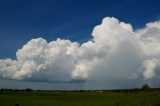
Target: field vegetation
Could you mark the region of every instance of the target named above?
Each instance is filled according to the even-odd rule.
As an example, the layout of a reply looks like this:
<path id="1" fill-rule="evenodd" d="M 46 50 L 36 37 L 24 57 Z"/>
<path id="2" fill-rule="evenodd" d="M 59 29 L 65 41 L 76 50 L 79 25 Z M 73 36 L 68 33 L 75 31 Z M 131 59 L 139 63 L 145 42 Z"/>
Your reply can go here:
<path id="1" fill-rule="evenodd" d="M 70 91 L 61 91 L 57 90 L 51 91 L 45 91 L 28 89 L 22 90 L 2 89 L 0 91 L 0 106 L 160 106 L 160 89 L 149 89 L 145 87 L 143 88 L 145 89 L 137 89 L 117 90 L 88 90 L 82 91 L 84 90 Z"/>

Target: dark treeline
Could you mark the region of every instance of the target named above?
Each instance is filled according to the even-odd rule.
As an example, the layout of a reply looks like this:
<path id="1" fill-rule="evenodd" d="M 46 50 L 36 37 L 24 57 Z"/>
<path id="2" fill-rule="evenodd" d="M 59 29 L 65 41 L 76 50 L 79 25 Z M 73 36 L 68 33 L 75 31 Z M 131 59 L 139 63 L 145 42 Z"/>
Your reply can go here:
<path id="1" fill-rule="evenodd" d="M 6 92 L 4 91 L 8 92 L 6 91 L 10 92 L 8 91 L 15 92 L 63 92 L 61 93 L 70 92 L 119 92 L 134 93 L 144 91 L 142 92 L 146 91 L 149 92 L 160 91 L 160 88 L 154 88 L 144 89 L 140 88 L 128 89 L 122 89 L 108 90 L 34 90 L 29 88 L 23 89 L 12 89 L 2 88 L 1 87 L 0 92 Z"/>
<path id="2" fill-rule="evenodd" d="M 63 92 L 61 93 L 70 92 L 121 92 L 134 93 L 144 91 L 142 92 L 146 91 L 149 92 L 160 91 L 160 88 L 152 88 L 147 84 L 143 84 L 141 88 L 127 89 L 120 89 L 106 90 L 34 90 L 29 88 L 23 89 L 12 89 L 2 88 L 1 87 L 0 92 L 10 91 L 19 92 L 17 91 L 26 92 Z"/>

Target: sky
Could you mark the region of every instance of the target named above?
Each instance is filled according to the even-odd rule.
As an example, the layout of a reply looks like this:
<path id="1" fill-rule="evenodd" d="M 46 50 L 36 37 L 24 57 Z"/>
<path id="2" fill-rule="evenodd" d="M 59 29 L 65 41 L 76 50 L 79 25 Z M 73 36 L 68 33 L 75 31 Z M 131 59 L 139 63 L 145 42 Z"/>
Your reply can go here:
<path id="1" fill-rule="evenodd" d="M 81 0 L 7 0 L 0 0 L 0 79 L 0 88 L 24 88 L 47 89 L 107 89 L 130 88 L 140 87 L 144 83 L 148 83 L 154 87 L 159 87 L 160 85 L 157 81 L 159 80 L 160 60 L 160 24 L 159 20 L 160 16 L 160 0 Z"/>

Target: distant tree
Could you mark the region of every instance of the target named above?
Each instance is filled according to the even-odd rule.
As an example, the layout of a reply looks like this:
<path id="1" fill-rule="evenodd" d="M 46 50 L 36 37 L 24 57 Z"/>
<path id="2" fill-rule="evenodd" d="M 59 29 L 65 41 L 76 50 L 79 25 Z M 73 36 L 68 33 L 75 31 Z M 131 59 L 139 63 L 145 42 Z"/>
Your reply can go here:
<path id="1" fill-rule="evenodd" d="M 25 91 L 30 92 L 34 91 L 33 90 L 29 88 L 26 88 Z"/>
<path id="2" fill-rule="evenodd" d="M 147 91 L 145 90 L 150 90 L 150 86 L 146 83 L 147 84 L 142 85 L 141 89 Z"/>

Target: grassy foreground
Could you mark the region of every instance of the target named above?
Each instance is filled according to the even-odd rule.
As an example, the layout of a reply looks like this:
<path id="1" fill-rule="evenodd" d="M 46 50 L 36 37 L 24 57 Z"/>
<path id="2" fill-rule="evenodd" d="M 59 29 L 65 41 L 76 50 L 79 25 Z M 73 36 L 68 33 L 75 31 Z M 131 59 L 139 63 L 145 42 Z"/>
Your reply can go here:
<path id="1" fill-rule="evenodd" d="M 0 106 L 160 106 L 160 91 L 150 92 L 113 92 L 109 91 L 105 92 L 35 92 L 17 91 L 19 92 L 11 91 L 0 92 Z"/>

